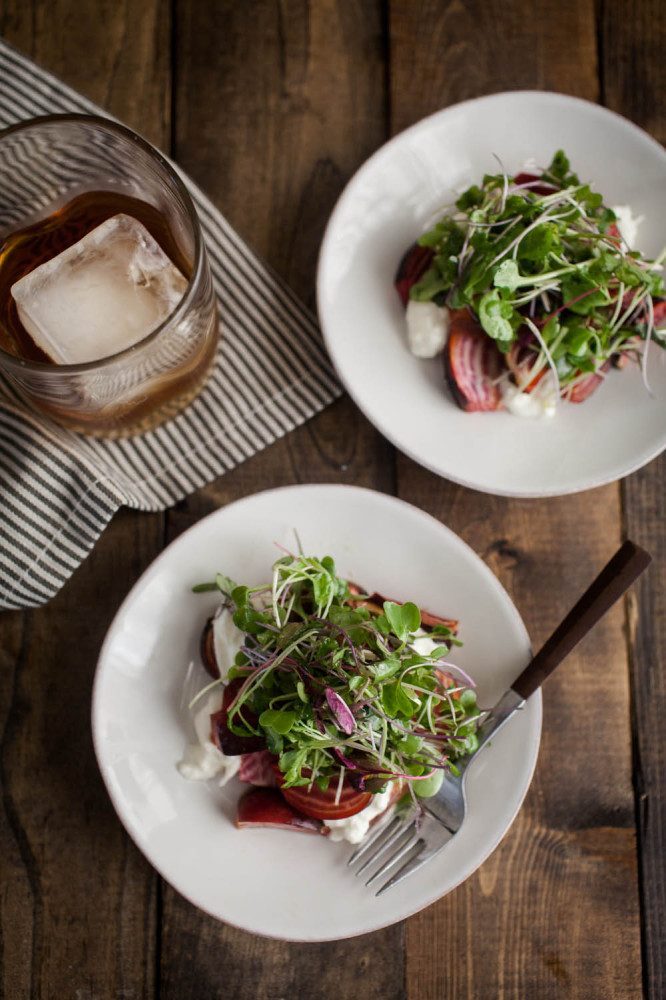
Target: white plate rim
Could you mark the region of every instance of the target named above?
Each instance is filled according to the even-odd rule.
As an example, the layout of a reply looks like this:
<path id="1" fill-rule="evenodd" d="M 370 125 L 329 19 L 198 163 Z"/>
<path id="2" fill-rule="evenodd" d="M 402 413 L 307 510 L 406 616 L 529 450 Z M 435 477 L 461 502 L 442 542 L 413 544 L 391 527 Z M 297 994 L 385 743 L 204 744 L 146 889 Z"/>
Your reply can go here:
<path id="1" fill-rule="evenodd" d="M 427 129 L 453 112 L 484 103 L 491 103 L 511 97 L 537 98 L 546 102 L 578 105 L 599 115 L 619 122 L 662 157 L 666 170 L 666 151 L 662 145 L 638 125 L 618 113 L 595 102 L 556 91 L 542 91 L 531 89 L 520 89 L 483 95 L 450 105 L 423 118 L 392 136 L 364 161 L 347 182 L 330 215 L 318 254 L 316 281 L 316 296 L 318 316 L 325 345 L 338 377 L 344 388 L 364 415 L 392 445 L 412 460 L 440 477 L 467 488 L 492 495 L 521 499 L 539 499 L 577 494 L 614 483 L 634 473 L 660 455 L 666 448 L 666 432 L 661 443 L 647 449 L 632 463 L 618 463 L 623 468 L 591 477 L 581 484 L 551 488 L 536 489 L 504 488 L 500 486 L 485 486 L 448 470 L 444 474 L 439 466 L 409 447 L 378 421 L 363 398 L 353 390 L 338 362 L 334 339 L 331 335 L 322 305 L 325 266 L 338 218 L 345 211 L 348 201 L 354 194 L 352 187 L 386 157 L 391 155 L 393 147 L 405 139 Z"/>
<path id="2" fill-rule="evenodd" d="M 394 919 L 381 920 L 372 926 L 342 935 L 299 937 L 261 930 L 221 915 L 192 897 L 183 886 L 176 884 L 152 858 L 142 845 L 139 831 L 123 808 L 107 769 L 104 751 L 99 736 L 102 707 L 100 693 L 105 657 L 135 598 L 152 579 L 175 550 L 185 548 L 191 536 L 224 515 L 227 510 L 238 507 L 257 498 L 288 491 L 314 491 L 322 489 L 352 493 L 372 494 L 377 502 L 403 509 L 425 520 L 472 557 L 487 584 L 502 600 L 508 613 L 530 647 L 529 635 L 521 616 L 508 593 L 493 572 L 475 551 L 451 529 L 429 513 L 399 497 L 352 484 L 334 483 L 307 483 L 274 487 L 247 495 L 219 508 L 197 521 L 164 548 L 147 567 L 134 584 L 114 615 L 102 644 L 94 675 L 91 703 L 91 723 L 93 747 L 100 774 L 118 819 L 135 846 L 161 878 L 192 905 L 216 920 L 242 931 L 271 939 L 299 943 L 310 943 L 350 939 L 384 929 L 415 915 L 451 893 L 476 872 L 490 857 L 508 833 L 521 809 L 532 782 L 540 751 L 543 717 L 542 693 L 540 689 L 530 698 L 535 728 L 530 749 L 531 760 L 523 778 L 523 787 L 515 808 L 504 828 L 488 844 L 483 855 L 474 868 L 457 880 L 443 893 L 436 893 L 425 898 L 408 913 Z"/>

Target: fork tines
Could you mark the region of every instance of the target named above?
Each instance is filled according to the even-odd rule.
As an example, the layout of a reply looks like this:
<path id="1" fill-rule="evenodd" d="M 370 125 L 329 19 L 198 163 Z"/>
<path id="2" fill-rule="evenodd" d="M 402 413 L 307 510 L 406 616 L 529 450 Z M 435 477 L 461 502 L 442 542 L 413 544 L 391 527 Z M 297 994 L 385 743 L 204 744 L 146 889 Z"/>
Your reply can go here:
<path id="1" fill-rule="evenodd" d="M 451 837 L 454 833 L 416 809 L 390 814 L 380 820 L 367 838 L 353 853 L 347 864 L 355 868 L 355 875 L 365 874 L 371 876 L 365 881 L 367 886 L 373 885 L 388 874 L 388 878 L 379 887 L 375 895 L 380 895 L 415 871 L 432 858 Z M 431 836 L 426 836 L 427 829 Z"/>
<path id="2" fill-rule="evenodd" d="M 414 808 L 406 813 L 390 814 L 381 820 L 376 827 L 350 857 L 348 864 L 355 867 L 355 875 L 370 874 L 365 884 L 370 886 L 379 880 L 403 859 L 405 863 L 387 882 L 378 889 L 377 896 L 423 863 L 414 864 L 418 859 L 425 845 L 423 839 L 419 837 L 420 815 Z"/>

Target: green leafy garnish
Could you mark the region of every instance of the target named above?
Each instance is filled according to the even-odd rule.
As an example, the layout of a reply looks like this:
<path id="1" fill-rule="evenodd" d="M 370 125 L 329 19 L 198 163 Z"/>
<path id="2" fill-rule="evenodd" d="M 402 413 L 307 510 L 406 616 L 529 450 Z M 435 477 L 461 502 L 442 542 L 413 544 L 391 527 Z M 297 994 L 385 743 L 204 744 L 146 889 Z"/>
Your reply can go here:
<path id="1" fill-rule="evenodd" d="M 437 788 L 437 777 L 476 747 L 475 732 L 480 715 L 473 689 L 454 679 L 443 659 L 456 641 L 452 629 L 443 624 L 432 627 L 433 649 L 424 656 L 416 652 L 415 640 L 427 634 L 422 626 L 420 609 L 412 602 L 383 601 L 381 606 L 359 594 L 338 573 L 331 557 L 284 556 L 274 564 L 271 584 L 259 587 L 238 586 L 219 573 L 214 583 L 201 585 L 194 590 L 219 590 L 245 640 L 229 675 L 238 689 L 227 709 L 226 724 L 233 736 L 264 739 L 266 748 L 276 756 L 284 787 L 303 786 L 325 788 L 345 777 L 361 790 L 378 791 L 397 778 L 420 788 L 420 795 Z"/>
<path id="2" fill-rule="evenodd" d="M 502 173 L 485 176 L 481 185 L 474 184 L 457 199 L 455 207 L 419 238 L 418 243 L 434 251 L 429 269 L 410 289 L 412 299 L 472 310 L 483 329 L 505 355 L 520 343 L 520 389 L 531 384 L 548 366 L 557 380 L 559 393 L 566 397 L 578 383 L 627 352 L 643 351 L 643 377 L 649 341 L 666 347 L 666 334 L 655 327 L 653 300 L 666 297 L 666 291 L 660 272 L 664 254 L 652 261 L 627 246 L 618 231 L 616 214 L 588 184 L 581 183 L 564 152 L 559 149 L 546 169 L 530 178 L 512 178 Z"/>

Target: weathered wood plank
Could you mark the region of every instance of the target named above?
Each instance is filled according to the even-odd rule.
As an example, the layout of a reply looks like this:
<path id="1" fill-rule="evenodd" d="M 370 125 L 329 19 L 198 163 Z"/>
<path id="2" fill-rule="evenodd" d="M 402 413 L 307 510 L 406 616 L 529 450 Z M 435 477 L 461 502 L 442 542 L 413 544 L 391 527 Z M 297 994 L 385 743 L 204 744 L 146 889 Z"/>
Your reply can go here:
<path id="1" fill-rule="evenodd" d="M 624 519 L 628 535 L 644 546 L 653 556 L 652 566 L 629 604 L 628 631 L 631 660 L 634 756 L 634 784 L 638 829 L 638 846 L 643 928 L 644 980 L 647 998 L 657 1000 L 666 994 L 666 874 L 664 870 L 664 846 L 666 840 L 666 664 L 664 657 L 666 646 L 666 506 L 666 463 L 663 456 L 623 482 Z"/>
<path id="2" fill-rule="evenodd" d="M 503 90 L 528 89 L 551 89 L 595 100 L 599 96 L 594 15 L 594 4 L 590 2 L 543 0 L 537 4 L 514 3 L 503 4 L 490 0 L 444 0 L 389 0 L 391 72 L 391 132 L 396 133 L 426 114 L 466 99 Z"/>
<path id="3" fill-rule="evenodd" d="M 634 785 L 637 806 L 639 863 L 643 926 L 644 986 L 650 1000 L 666 996 L 666 878 L 664 847 L 666 840 L 666 664 L 663 656 L 666 647 L 666 462 L 663 456 L 622 483 L 624 521 L 628 535 L 643 544 L 653 555 L 653 564 L 630 606 L 628 633 L 631 653 L 634 757 Z M 666 77 L 662 5 L 649 0 L 627 3 L 612 1 L 602 6 L 603 20 L 600 27 L 603 98 L 606 105 L 643 127 L 662 143 L 666 141 L 666 110 L 663 99 Z"/>
<path id="4" fill-rule="evenodd" d="M 347 176 L 384 138 L 383 44 L 378 4 L 361 2 L 276 3 L 267 0 L 251 5 L 199 2 L 178 4 L 177 120 L 176 145 L 177 158 L 214 199 L 236 227 L 306 301 L 313 302 L 315 261 L 325 221 Z M 281 997 L 334 998 L 354 995 L 360 980 L 366 997 L 403 998 L 403 929 L 395 927 L 358 940 L 321 945 L 288 944 L 256 938 L 205 917 L 164 886 L 160 991 L 163 999 L 221 995 L 246 1000 Z M 393 453 L 348 401 L 344 400 L 169 513 L 169 534 L 177 533 L 210 509 L 265 487 L 303 481 L 349 481 L 391 491 L 393 480 Z"/>
<path id="5" fill-rule="evenodd" d="M 113 811 L 94 761 L 89 720 L 93 670 L 104 632 L 131 584 L 162 547 L 164 516 L 123 512 L 113 521 L 89 558 L 50 606 L 33 612 L 5 614 L 0 620 L 0 685 L 2 692 L 2 769 L 3 801 L 0 824 L 3 888 L 0 897 L 0 993 L 6 997 L 151 998 L 155 982 L 156 876 L 125 834 Z M 53 0 L 49 3 L 0 3 L 0 31 L 6 39 L 163 146 L 168 144 L 169 44 L 168 10 L 161 3 L 85 5 L 69 0 Z"/>
<path id="6" fill-rule="evenodd" d="M 603 103 L 638 124 L 660 142 L 666 142 L 666 117 L 663 96 L 666 85 L 666 66 L 664 54 L 663 6 L 656 0 L 606 0 L 600 12 L 601 20 L 599 25 L 601 78 L 603 82 Z"/>
<path id="7" fill-rule="evenodd" d="M 137 5 L 130 0 L 106 0 L 94 3 L 77 3 L 72 0 L 0 0 L 0 32 L 5 39 L 73 87 L 166 150 L 169 144 L 171 91 L 170 22 L 168 6 L 155 0 Z"/>
<path id="8" fill-rule="evenodd" d="M 639 927 L 628 711 L 627 664 L 622 635 L 622 610 L 616 609 L 546 687 L 543 741 L 535 780 L 520 816 L 504 842 L 472 880 L 407 925 L 407 994 L 420 1000 L 444 997 L 631 997 L 640 995 Z M 523 87 L 559 89 L 595 100 L 598 96 L 594 3 L 530 4 L 391 2 L 390 6 L 391 127 L 394 131 L 443 106 L 487 92 Z M 541 503 L 492 498 L 443 482 L 401 456 L 398 461 L 398 494 L 426 509 L 457 531 L 492 567 L 516 601 L 537 646 L 620 540 L 621 525 L 618 487 Z"/>
<path id="9" fill-rule="evenodd" d="M 152 996 L 156 877 L 121 828 L 99 776 L 92 748 L 89 718 L 94 665 L 104 633 L 129 586 L 160 548 L 162 516 L 147 516 L 140 526 L 135 515 L 124 513 L 107 531 L 86 563 L 48 608 L 24 614 L 25 625 L 21 645 L 13 665 L 13 683 L 3 735 L 3 836 L 11 863 L 10 878 L 3 893 L 3 973 L 8 996 L 83 996 L 115 995 L 110 991 L 124 989 L 137 997 Z"/>

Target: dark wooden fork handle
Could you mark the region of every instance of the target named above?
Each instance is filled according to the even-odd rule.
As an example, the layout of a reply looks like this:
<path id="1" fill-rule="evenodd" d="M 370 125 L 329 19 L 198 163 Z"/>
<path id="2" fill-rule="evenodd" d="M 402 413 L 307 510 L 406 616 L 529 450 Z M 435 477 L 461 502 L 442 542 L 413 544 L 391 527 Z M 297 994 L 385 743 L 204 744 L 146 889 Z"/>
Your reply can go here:
<path id="1" fill-rule="evenodd" d="M 611 559 L 587 590 L 513 684 L 512 689 L 523 698 L 529 697 L 542 683 L 624 593 L 651 562 L 651 555 L 631 541 L 626 541 Z"/>

